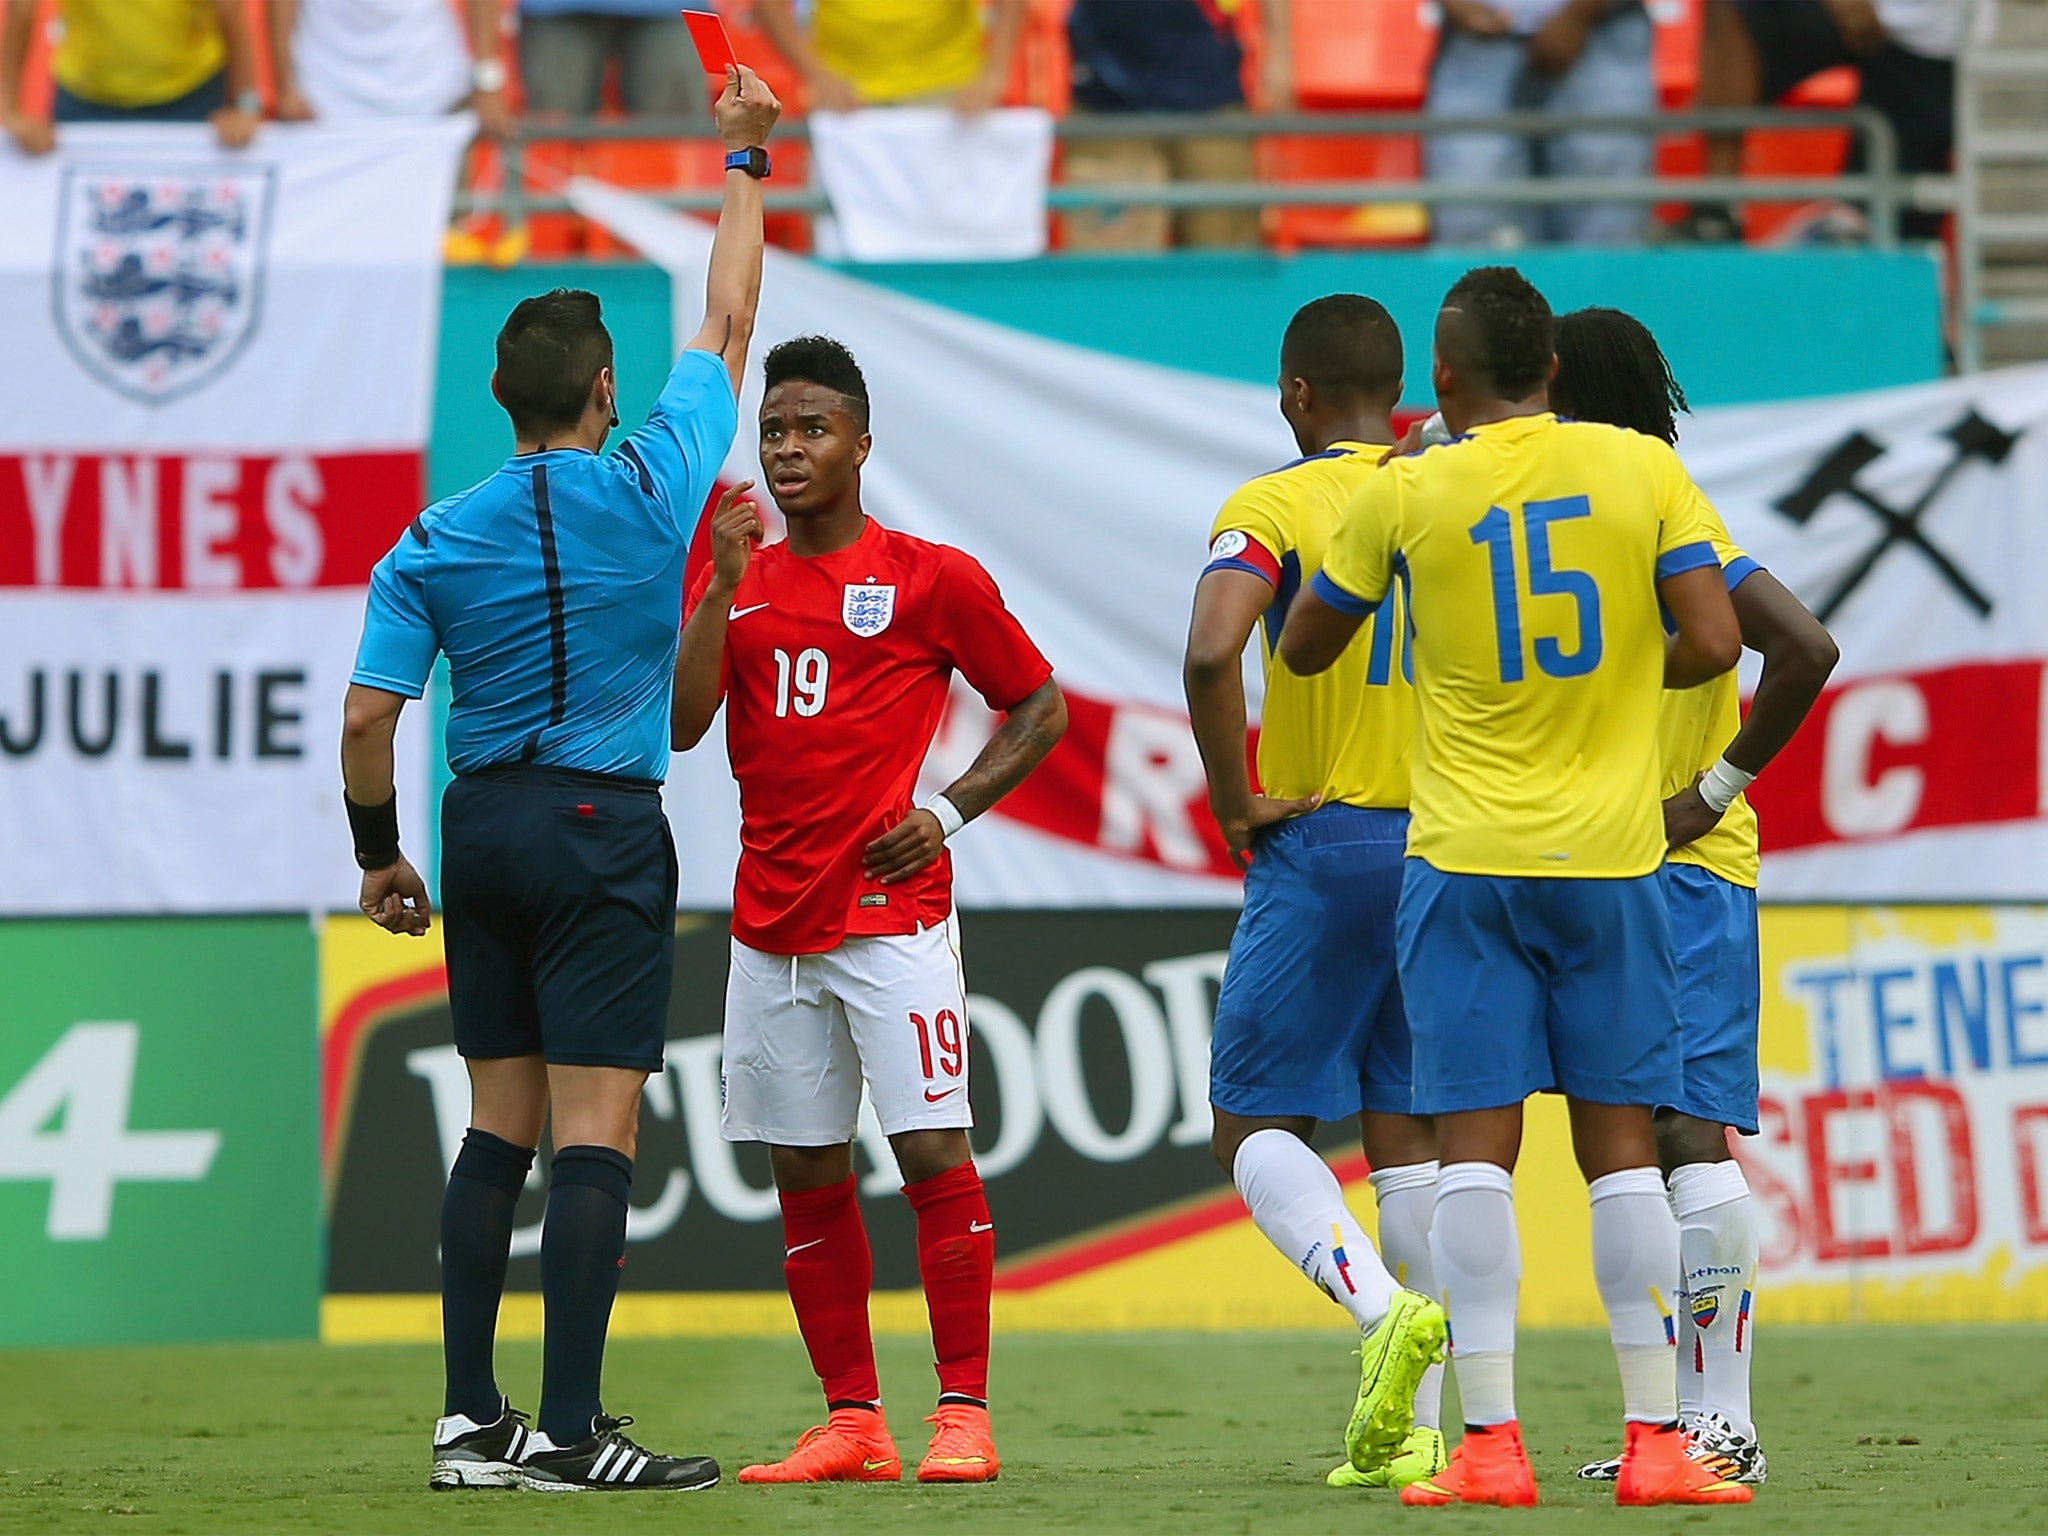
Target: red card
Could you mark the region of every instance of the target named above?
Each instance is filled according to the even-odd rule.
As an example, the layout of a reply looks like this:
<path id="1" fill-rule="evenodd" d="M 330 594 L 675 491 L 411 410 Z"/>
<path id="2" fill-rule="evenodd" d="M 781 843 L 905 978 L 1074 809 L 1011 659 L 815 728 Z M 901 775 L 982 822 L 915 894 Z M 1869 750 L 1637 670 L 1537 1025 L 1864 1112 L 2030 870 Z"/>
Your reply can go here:
<path id="1" fill-rule="evenodd" d="M 685 9 L 680 12 L 686 24 L 705 72 L 712 80 L 714 93 L 723 87 L 728 67 L 738 62 L 720 17 L 715 12 Z"/>

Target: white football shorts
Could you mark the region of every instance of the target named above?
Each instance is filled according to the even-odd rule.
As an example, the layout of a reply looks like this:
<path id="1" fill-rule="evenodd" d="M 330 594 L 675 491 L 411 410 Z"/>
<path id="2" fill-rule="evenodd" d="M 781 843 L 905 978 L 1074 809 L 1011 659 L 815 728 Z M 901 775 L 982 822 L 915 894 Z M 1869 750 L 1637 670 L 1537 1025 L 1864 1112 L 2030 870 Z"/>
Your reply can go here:
<path id="1" fill-rule="evenodd" d="M 855 1138 L 863 1079 L 883 1132 L 892 1135 L 912 1130 L 971 1127 L 966 1007 L 956 915 L 911 935 L 849 936 L 830 952 L 798 956 L 774 955 L 733 940 L 724 1020 L 724 1139 L 806 1147 L 845 1144 Z"/>

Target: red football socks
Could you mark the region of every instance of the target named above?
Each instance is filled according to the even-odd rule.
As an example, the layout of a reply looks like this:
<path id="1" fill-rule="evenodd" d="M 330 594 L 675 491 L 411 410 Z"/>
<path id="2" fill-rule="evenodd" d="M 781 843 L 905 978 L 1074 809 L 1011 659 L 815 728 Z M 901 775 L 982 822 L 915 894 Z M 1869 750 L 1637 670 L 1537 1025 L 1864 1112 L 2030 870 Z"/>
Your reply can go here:
<path id="1" fill-rule="evenodd" d="M 994 1241 L 994 1230 L 979 1173 L 971 1161 L 905 1187 L 903 1192 L 917 1213 L 920 1274 L 928 1305 L 941 1397 L 986 1402 Z"/>
<path id="2" fill-rule="evenodd" d="M 873 1405 L 880 1397 L 867 1307 L 873 1276 L 872 1254 L 859 1210 L 856 1178 L 850 1177 L 838 1184 L 813 1190 L 781 1193 L 786 1283 L 801 1333 L 830 1406 Z M 984 1354 L 987 1330 L 983 1324 Z"/>

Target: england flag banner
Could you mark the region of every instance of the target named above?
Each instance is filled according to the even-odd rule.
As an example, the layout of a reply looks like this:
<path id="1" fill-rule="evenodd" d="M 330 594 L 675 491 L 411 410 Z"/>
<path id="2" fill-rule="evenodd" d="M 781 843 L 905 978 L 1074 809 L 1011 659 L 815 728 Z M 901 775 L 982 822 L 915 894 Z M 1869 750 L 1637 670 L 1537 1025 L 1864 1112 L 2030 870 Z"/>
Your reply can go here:
<path id="1" fill-rule="evenodd" d="M 0 300 L 13 318 L 0 387 L 0 865 L 9 871 L 0 913 L 302 910 L 355 904 L 355 881 L 338 793 L 338 723 L 370 569 L 420 507 L 438 333 L 441 243 L 468 119 L 267 127 L 245 151 L 221 151 L 207 127 L 69 126 L 53 156 L 0 155 Z M 424 813 L 426 732 L 401 731 L 400 794 Z"/>
<path id="2" fill-rule="evenodd" d="M 1270 390 L 1131 361 L 984 322 L 770 251 L 757 333 L 763 344 L 816 331 L 842 338 L 860 359 L 872 393 L 875 446 L 865 472 L 866 506 L 883 522 L 975 553 L 1054 664 L 1071 706 L 1068 736 L 1037 773 L 955 845 L 958 896 L 969 907 L 1208 906 L 1237 900 L 1236 877 L 1205 809 L 1205 783 L 1180 691 L 1181 647 L 1213 513 L 1236 485 L 1296 457 Z M 1813 718 L 1753 790 L 1763 827 L 1765 899 L 1841 901 L 2048 899 L 2048 365 L 1866 394 L 1705 411 L 1682 421 L 1681 453 L 1742 544 L 1830 624 L 1843 659 Z M 716 734 L 673 766 L 669 803 L 684 853 L 685 907 L 726 906 L 737 845 L 737 805 Z M 572 199 L 673 274 L 678 336 L 697 329 L 711 227 L 587 180 L 572 184 Z M 957 688 L 919 793 L 942 788 L 970 762 L 995 723 L 971 692 Z M 742 426 L 725 478 L 761 480 L 752 433 Z M 849 591 L 847 626 L 887 620 Z M 750 381 L 741 421 L 752 420 L 760 386 Z"/>

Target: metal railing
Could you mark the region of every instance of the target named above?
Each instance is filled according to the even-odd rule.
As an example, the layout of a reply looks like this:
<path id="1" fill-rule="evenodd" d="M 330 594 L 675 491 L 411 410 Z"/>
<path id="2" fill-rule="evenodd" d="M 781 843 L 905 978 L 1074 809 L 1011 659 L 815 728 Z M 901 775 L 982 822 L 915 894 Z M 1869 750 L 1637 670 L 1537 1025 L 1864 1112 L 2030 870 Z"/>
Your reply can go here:
<path id="1" fill-rule="evenodd" d="M 1047 196 L 1050 211 L 1147 205 L 1173 209 L 1420 204 L 1578 205 L 1607 203 L 1844 201 L 1867 207 L 1871 245 L 1889 250 L 1897 244 L 1897 214 L 1902 207 L 1944 206 L 1953 199 L 1943 179 L 1903 176 L 1898 169 L 1896 136 L 1889 122 L 1871 108 L 1835 109 L 1713 109 L 1622 115 L 1519 113 L 1455 118 L 1416 113 L 1150 114 L 1075 114 L 1056 121 L 1056 137 L 1065 142 L 1112 139 L 1421 137 L 1478 132 L 1540 137 L 1582 131 L 1670 135 L 1755 130 L 1850 129 L 1862 139 L 1864 169 L 1854 174 L 1810 178 L 1689 176 L 1525 178 L 1482 183 L 1441 183 L 1428 180 L 1281 180 L 1052 184 Z M 715 132 L 704 119 L 647 118 L 523 123 L 521 139 L 505 145 L 505 189 L 461 194 L 458 213 L 500 213 L 516 227 L 529 213 L 567 211 L 571 205 L 562 195 L 527 193 L 525 152 L 527 144 L 657 140 L 712 141 Z M 768 213 L 830 214 L 832 204 L 821 187 L 782 191 L 771 184 L 763 196 Z M 663 191 L 637 190 L 678 211 L 715 212 L 722 196 L 716 188 Z M 808 125 L 800 120 L 777 130 L 779 142 L 808 141 Z"/>

